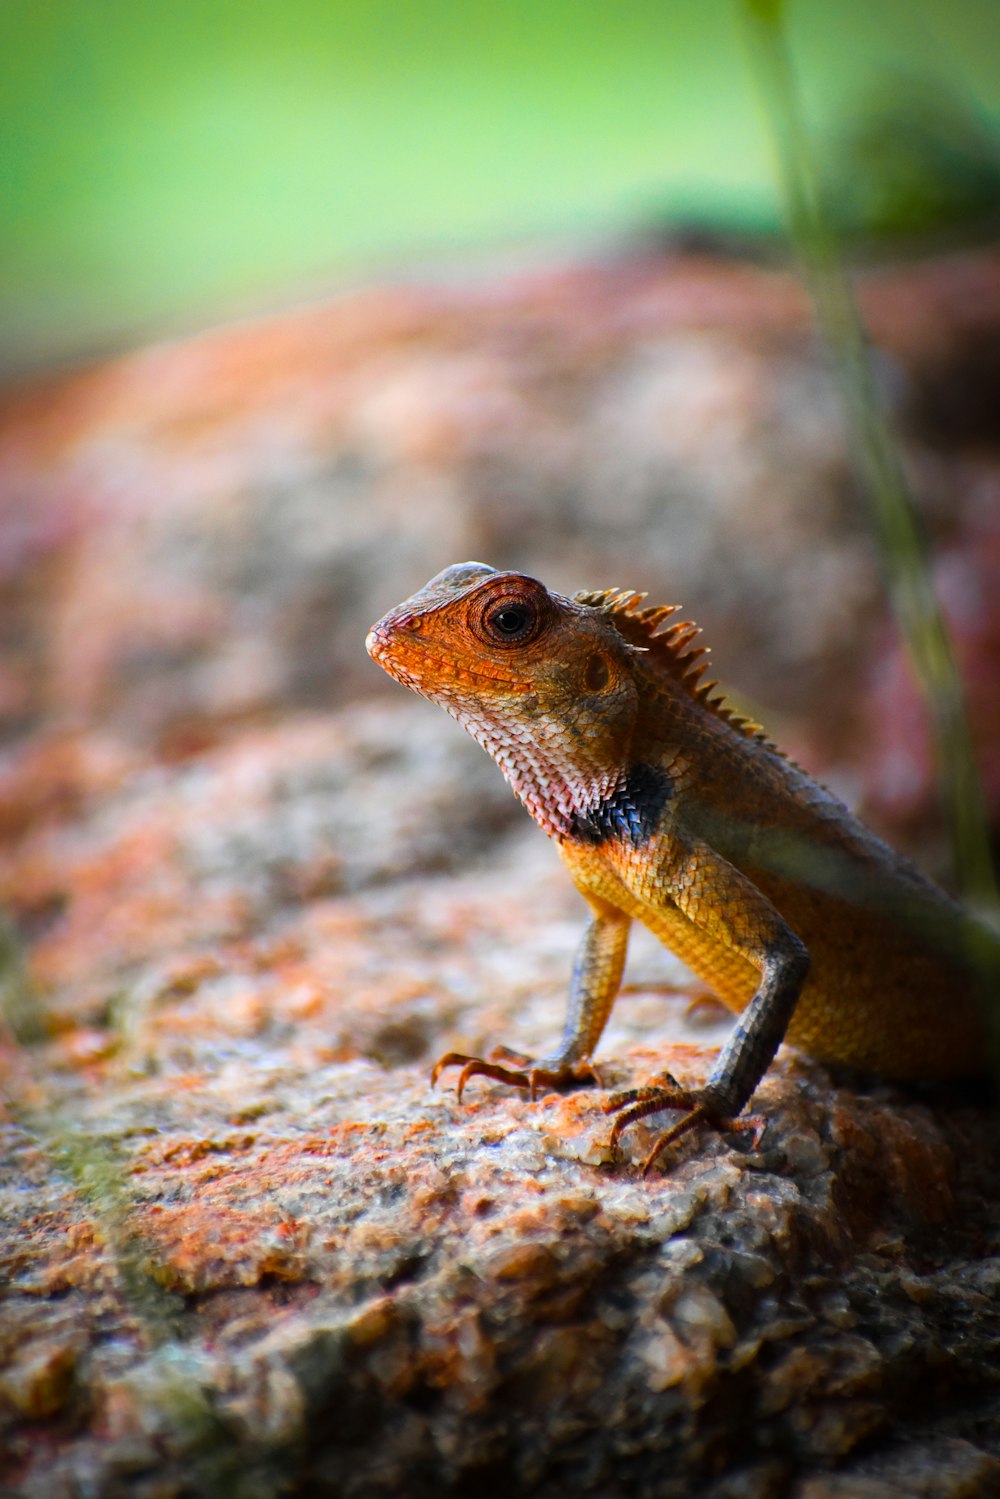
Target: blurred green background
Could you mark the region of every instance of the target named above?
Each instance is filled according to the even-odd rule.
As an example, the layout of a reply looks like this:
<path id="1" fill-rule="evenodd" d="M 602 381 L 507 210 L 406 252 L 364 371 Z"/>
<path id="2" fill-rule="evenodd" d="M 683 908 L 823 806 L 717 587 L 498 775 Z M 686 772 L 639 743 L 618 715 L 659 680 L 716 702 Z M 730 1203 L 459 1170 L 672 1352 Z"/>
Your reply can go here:
<path id="1" fill-rule="evenodd" d="M 487 247 L 591 238 L 676 222 L 754 233 L 777 229 L 778 210 L 767 137 L 749 72 L 738 0 L 395 0 L 4 0 L 0 12 L 0 322 L 6 371 L 73 357 L 320 289 L 336 280 Z M 842 222 L 859 232 L 921 232 L 942 222 L 987 221 L 997 201 L 1000 100 L 1000 7 L 995 0 L 799 0 L 788 7 L 789 31 L 807 112 L 829 156 Z"/>

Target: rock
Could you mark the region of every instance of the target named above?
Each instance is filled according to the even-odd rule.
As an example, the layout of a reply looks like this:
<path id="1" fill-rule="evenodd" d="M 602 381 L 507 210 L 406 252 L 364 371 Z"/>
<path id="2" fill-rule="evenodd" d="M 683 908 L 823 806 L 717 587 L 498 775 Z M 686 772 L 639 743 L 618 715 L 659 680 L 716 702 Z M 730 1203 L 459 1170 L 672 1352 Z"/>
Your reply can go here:
<path id="1" fill-rule="evenodd" d="M 684 1495 L 738 1470 L 763 1492 L 824 1493 L 812 1475 L 846 1469 L 871 1487 L 886 1461 L 907 1493 L 930 1471 L 993 1477 L 1000 1430 L 1000 1265 L 992 1174 L 998 1125 L 970 1099 L 923 1100 L 886 1086 L 833 1086 L 822 1068 L 786 1051 L 757 1094 L 771 1122 L 757 1152 L 720 1138 L 687 1143 L 647 1182 L 636 1171 L 656 1122 L 627 1136 L 626 1163 L 610 1163 L 607 1118 L 593 1089 L 533 1103 L 478 1080 L 459 1106 L 448 1082 L 429 1090 L 428 1063 L 445 1048 L 499 1041 L 542 1048 L 558 1031 L 579 905 L 541 837 L 484 809 L 476 841 L 443 855 L 426 830 L 441 810 L 437 765 L 461 809 L 478 799 L 479 763 L 446 719 L 404 700 L 393 709 L 283 725 L 152 776 L 142 770 L 39 839 L 33 898 L 62 912 L 32 948 L 44 1040 L 6 1055 L 9 1116 L 3 1189 L 6 1448 L 16 1493 L 216 1493 L 432 1494 L 503 1484 L 516 1492 Z M 625 995 L 600 1057 L 606 1083 L 626 1087 L 665 1065 L 698 1082 L 710 1067 L 716 1033 L 685 1019 L 685 998 Z M 361 830 L 347 798 L 360 742 L 369 766 L 363 805 L 379 808 L 399 873 L 390 880 L 378 849 L 351 851 Z M 668 955 L 639 943 L 637 980 L 655 986 L 675 973 Z M 321 837 L 343 880 L 319 891 L 308 875 Z M 288 839 L 289 807 L 301 798 L 308 837 Z"/>
<path id="2" fill-rule="evenodd" d="M 0 1486 L 27 1499 L 330 1494 L 342 1499 L 512 1493 L 735 1499 L 957 1499 L 1000 1492 L 1000 1232 L 996 1118 L 970 1090 L 917 1091 L 836 1075 L 785 1048 L 759 1090 L 765 1136 L 687 1138 L 647 1181 L 637 1172 L 659 1120 L 629 1130 L 621 1163 L 612 1161 L 599 1088 L 530 1101 L 477 1078 L 458 1104 L 451 1072 L 429 1089 L 435 1057 L 503 1042 L 539 1054 L 557 1037 L 583 910 L 550 845 L 531 827 L 488 761 L 442 714 L 378 682 L 361 645 L 369 621 L 443 563 L 468 554 L 525 564 L 558 584 L 646 582 L 730 623 L 731 654 L 791 712 L 820 703 L 829 723 L 860 688 L 882 605 L 840 450 L 838 418 L 790 276 L 753 267 L 688 260 L 583 268 L 504 288 L 367 293 L 327 309 L 164 346 L 9 397 L 0 419 L 5 630 L 0 637 L 0 696 L 11 730 L 0 766 L 0 895 L 12 918 L 0 941 L 6 1025 L 0 1048 Z M 604 1087 L 631 1087 L 666 1067 L 697 1084 L 729 1025 L 647 933 L 635 934 L 628 978 L 597 1058 Z M 877 330 L 912 385 L 946 367 L 958 288 L 981 288 L 965 320 L 988 329 L 995 307 L 973 260 L 915 269 L 874 284 Z M 961 459 L 986 483 L 996 458 L 982 448 Z M 919 431 L 910 455 L 945 484 Z M 848 740 L 840 721 L 825 743 L 834 762 Z M 985 664 L 989 629 L 969 633 Z"/>

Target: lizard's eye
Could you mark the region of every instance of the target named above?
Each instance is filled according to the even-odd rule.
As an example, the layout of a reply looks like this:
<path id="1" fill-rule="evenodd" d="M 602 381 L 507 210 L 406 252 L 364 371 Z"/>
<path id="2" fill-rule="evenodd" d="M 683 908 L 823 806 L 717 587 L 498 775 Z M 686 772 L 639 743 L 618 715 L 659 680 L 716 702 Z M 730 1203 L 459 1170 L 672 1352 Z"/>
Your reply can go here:
<path id="1" fill-rule="evenodd" d="M 528 611 L 521 606 L 510 606 L 496 612 L 490 619 L 490 624 L 504 636 L 510 637 L 522 634 L 528 623 Z"/>
<path id="2" fill-rule="evenodd" d="M 501 600 L 484 613 L 483 622 L 486 634 L 495 643 L 505 645 L 523 644 L 535 635 L 539 622 L 539 612 L 534 603 L 520 599 L 507 599 Z"/>
<path id="3" fill-rule="evenodd" d="M 533 642 L 544 630 L 553 615 L 552 601 L 544 587 L 535 580 L 520 574 L 514 573 L 493 578 L 473 592 L 469 600 L 468 624 L 475 636 L 488 647 L 521 648 Z"/>

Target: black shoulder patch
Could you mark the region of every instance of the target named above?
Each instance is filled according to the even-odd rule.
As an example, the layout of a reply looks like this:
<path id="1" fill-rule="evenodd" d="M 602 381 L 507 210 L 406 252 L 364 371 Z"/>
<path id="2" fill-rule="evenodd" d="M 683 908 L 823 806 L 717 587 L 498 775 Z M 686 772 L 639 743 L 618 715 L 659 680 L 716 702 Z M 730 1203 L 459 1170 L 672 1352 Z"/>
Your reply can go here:
<path id="1" fill-rule="evenodd" d="M 575 811 L 570 819 L 569 834 L 589 844 L 597 845 L 612 839 L 622 839 L 637 848 L 647 841 L 657 829 L 662 809 L 672 796 L 673 786 L 668 774 L 647 764 L 639 763 L 630 769 L 624 779 L 612 794 L 585 811 Z"/>

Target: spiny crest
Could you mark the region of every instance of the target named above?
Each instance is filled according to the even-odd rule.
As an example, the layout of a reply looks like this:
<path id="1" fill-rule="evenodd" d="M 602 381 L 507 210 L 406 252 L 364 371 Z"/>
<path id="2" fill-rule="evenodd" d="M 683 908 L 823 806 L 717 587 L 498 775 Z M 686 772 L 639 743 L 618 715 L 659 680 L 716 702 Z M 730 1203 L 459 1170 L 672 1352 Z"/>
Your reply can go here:
<path id="1" fill-rule="evenodd" d="M 682 620 L 667 623 L 679 610 L 679 605 L 643 606 L 647 595 L 630 589 L 611 589 L 579 592 L 574 595 L 575 602 L 600 610 L 610 616 L 617 630 L 629 644 L 648 650 L 651 658 L 700 705 L 750 738 L 769 743 L 760 725 L 735 711 L 717 691 L 718 681 L 702 681 L 707 663 L 708 648 L 690 644 L 700 633 L 700 627 L 690 621 Z"/>

